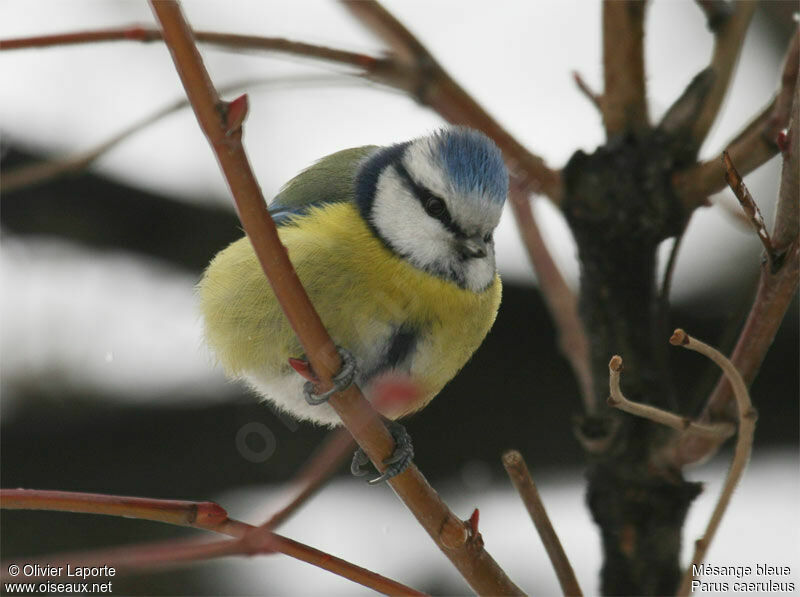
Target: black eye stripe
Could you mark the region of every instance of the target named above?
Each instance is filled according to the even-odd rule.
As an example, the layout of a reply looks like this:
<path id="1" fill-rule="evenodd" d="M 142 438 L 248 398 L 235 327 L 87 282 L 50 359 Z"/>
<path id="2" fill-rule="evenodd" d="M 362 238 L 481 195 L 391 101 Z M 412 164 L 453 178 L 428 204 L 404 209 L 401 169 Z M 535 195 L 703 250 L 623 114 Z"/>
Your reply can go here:
<path id="1" fill-rule="evenodd" d="M 430 199 L 437 199 L 442 202 L 444 208 L 442 213 L 436 216 L 430 215 L 441 222 L 449 231 L 459 238 L 467 238 L 466 234 L 452 219 L 444 201 L 433 193 L 428 189 L 414 181 L 400 160 L 394 164 L 396 170 L 414 196 L 415 196 L 427 213 L 426 204 Z"/>

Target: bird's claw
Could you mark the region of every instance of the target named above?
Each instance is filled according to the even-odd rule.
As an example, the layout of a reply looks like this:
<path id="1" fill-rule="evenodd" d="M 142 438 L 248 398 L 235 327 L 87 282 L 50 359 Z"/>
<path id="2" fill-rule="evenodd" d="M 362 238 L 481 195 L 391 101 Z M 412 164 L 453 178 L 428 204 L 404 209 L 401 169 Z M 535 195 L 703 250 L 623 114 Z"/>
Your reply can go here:
<path id="1" fill-rule="evenodd" d="M 387 427 L 395 441 L 395 448 L 392 454 L 387 458 L 383 462 L 387 467 L 380 476 L 367 482 L 371 485 L 376 485 L 388 480 L 404 471 L 410 464 L 414 455 L 413 444 L 410 436 L 403 425 L 393 421 L 387 421 Z M 361 468 L 369 463 L 369 459 L 363 449 L 359 448 L 354 454 L 351 465 L 351 473 L 355 476 L 361 476 L 366 475 L 368 471 Z"/>
<path id="2" fill-rule="evenodd" d="M 311 381 L 305 382 L 303 390 L 305 399 L 308 404 L 314 406 L 327 402 L 332 395 L 348 388 L 354 381 L 357 371 L 357 367 L 355 357 L 347 350 L 338 346 L 336 347 L 341 359 L 341 367 L 338 373 L 332 377 L 332 387 L 328 390 L 320 394 L 315 394 L 315 383 Z"/>

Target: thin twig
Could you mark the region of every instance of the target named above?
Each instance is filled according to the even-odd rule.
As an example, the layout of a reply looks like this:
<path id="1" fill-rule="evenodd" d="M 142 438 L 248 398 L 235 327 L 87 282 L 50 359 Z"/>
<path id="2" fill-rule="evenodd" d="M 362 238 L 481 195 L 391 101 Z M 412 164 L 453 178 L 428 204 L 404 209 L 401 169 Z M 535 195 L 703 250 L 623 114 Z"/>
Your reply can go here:
<path id="1" fill-rule="evenodd" d="M 776 272 L 770 267 L 762 266 L 756 296 L 746 321 L 738 338 L 731 357 L 732 361 L 748 385 L 754 380 L 787 310 L 795 296 L 800 278 L 800 136 L 797 132 L 797 127 L 800 122 L 800 85 L 795 84 L 792 114 L 787 135 L 787 144 L 784 155 L 778 203 L 775 212 L 775 223 L 771 236 L 773 246 L 784 255 Z M 718 442 L 695 437 L 685 437 L 675 446 L 670 447 L 676 467 L 701 460 L 714 453 L 719 446 Z M 704 422 L 731 419 L 732 386 L 723 376 L 709 396 L 700 418 Z"/>
<path id="2" fill-rule="evenodd" d="M 240 127 L 231 128 L 226 115 L 233 105 L 220 102 L 177 1 L 151 1 L 151 6 L 161 25 L 166 43 L 172 53 L 175 64 L 201 126 L 215 151 L 238 207 L 240 218 L 273 290 L 302 345 L 309 361 L 321 382 L 321 389 L 331 388 L 331 377 L 341 365 L 337 351 L 294 271 L 285 249 L 280 241 L 242 147 Z M 458 547 L 444 546 L 439 535 L 444 522 L 454 516 L 430 486 L 413 463 L 404 472 L 390 480 L 390 484 L 440 548 L 478 593 L 517 594 L 522 593 L 483 548 L 467 542 Z M 356 386 L 351 386 L 348 390 L 334 395 L 329 402 L 377 468 L 384 471 L 384 460 L 394 451 L 394 440 Z"/>
<path id="3" fill-rule="evenodd" d="M 593 382 L 589 357 L 589 344 L 583 324 L 578 314 L 576 297 L 567 284 L 545 245 L 534 216 L 528 193 L 523 190 L 512 180 L 509 195 L 509 203 L 514 213 L 517 226 L 532 265 L 536 273 L 543 296 L 558 333 L 558 344 L 562 353 L 567 359 L 577 379 L 586 413 L 594 413 L 597 408 L 593 388 Z"/>
<path id="4" fill-rule="evenodd" d="M 757 205 L 731 159 L 727 151 L 723 152 L 722 160 L 725 165 L 726 171 L 725 180 L 733 192 L 756 232 L 766 252 L 771 268 L 776 265 L 779 257 L 773 245 L 762 215 Z"/>
<path id="5" fill-rule="evenodd" d="M 195 39 L 199 42 L 235 50 L 253 50 L 272 51 L 323 60 L 369 70 L 382 59 L 368 55 L 280 38 L 202 31 L 194 31 Z M 154 28 L 133 25 L 124 27 L 12 39 L 0 40 L 0 50 L 13 50 L 116 41 L 131 41 L 147 43 L 162 40 L 162 32 Z"/>
<path id="6" fill-rule="evenodd" d="M 373 26 L 381 29 L 383 37 L 395 52 L 395 56 L 383 58 L 285 39 L 201 31 L 195 32 L 196 41 L 228 49 L 272 51 L 331 62 L 361 69 L 360 76 L 403 91 L 412 95 L 441 114 L 449 122 L 468 125 L 482 130 L 494 139 L 514 166 L 518 169 L 532 190 L 543 193 L 558 204 L 561 194 L 561 183 L 559 173 L 547 167 L 542 159 L 532 154 L 507 132 L 446 74 L 417 39 L 376 2 L 359 1 L 348 7 Z M 159 31 L 139 26 L 4 40 L 0 41 L 0 49 L 5 50 L 106 41 L 127 41 L 150 42 L 162 39 Z M 410 60 L 415 55 L 419 60 Z"/>
<path id="7" fill-rule="evenodd" d="M 169 103 L 111 136 L 94 147 L 71 156 L 23 165 L 3 171 L 0 181 L 0 195 L 47 182 L 66 175 L 74 174 L 86 169 L 95 161 L 125 140 L 167 116 L 190 105 L 184 95 L 182 99 Z M 314 85 L 333 83 L 340 84 L 347 80 L 351 84 L 369 85 L 370 83 L 361 79 L 346 78 L 336 75 L 305 75 L 296 77 L 283 77 L 273 80 L 255 79 L 236 82 L 220 88 L 220 93 L 225 94 L 246 88 L 287 84 L 296 87 L 307 84 Z"/>
<path id="8" fill-rule="evenodd" d="M 579 72 L 573 71 L 572 73 L 573 79 L 578 88 L 591 103 L 602 113 L 602 103 L 603 97 L 592 90 L 582 77 Z"/>
<path id="9" fill-rule="evenodd" d="M 207 530 L 233 537 L 237 540 L 208 541 L 193 539 L 170 540 L 140 545 L 50 556 L 33 561 L 26 560 L 26 564 L 41 563 L 43 568 L 68 564 L 86 566 L 100 565 L 114 567 L 117 573 L 176 566 L 183 563 L 235 555 L 247 555 L 280 553 L 314 565 L 384 594 L 422 594 L 409 587 L 312 547 L 274 533 L 257 532 L 259 528 L 228 517 L 225 509 L 213 502 L 196 502 L 70 492 L 16 489 L 2 489 L 0 493 L 0 508 L 9 509 L 45 510 L 107 515 L 155 521 Z M 0 564 L 0 580 L 9 581 L 7 571 L 11 560 Z"/>
<path id="10" fill-rule="evenodd" d="M 317 451 L 298 474 L 294 483 L 296 487 L 294 497 L 283 507 L 271 515 L 269 519 L 259 526 L 259 530 L 269 530 L 274 529 L 281 525 L 318 491 L 352 453 L 355 446 L 352 437 L 346 428 L 340 428 L 330 433 L 324 444 Z"/>
<path id="11" fill-rule="evenodd" d="M 213 502 L 196 502 L 180 500 L 167 500 L 147 498 L 61 491 L 18 489 L 0 489 L 0 507 L 7 509 L 41 510 L 100 514 L 125 517 L 162 522 L 174 525 L 195 527 L 207 530 L 225 533 L 228 515 L 224 508 Z"/>
<path id="12" fill-rule="evenodd" d="M 503 454 L 502 461 L 509 477 L 520 496 L 529 514 L 549 557 L 563 592 L 567 596 L 579 596 L 583 594 L 572 567 L 560 541 L 553 527 L 532 477 L 521 453 L 514 449 Z"/>
<path id="13" fill-rule="evenodd" d="M 135 122 L 93 148 L 62 159 L 57 159 L 31 164 L 27 164 L 3 172 L 0 182 L 0 193 L 5 194 L 27 187 L 45 182 L 67 174 L 78 172 L 85 169 L 101 156 L 129 137 L 150 125 L 188 105 L 188 101 L 184 98 L 164 106 L 146 117 Z"/>
<path id="14" fill-rule="evenodd" d="M 649 126 L 644 61 L 644 17 L 646 9 L 646 3 L 639 0 L 605 0 L 603 4 L 603 15 L 602 20 L 604 87 L 602 99 L 602 109 L 607 138 L 626 132 L 642 131 Z"/>
<path id="15" fill-rule="evenodd" d="M 721 368 L 733 387 L 738 413 L 739 427 L 734 456 L 721 493 L 705 531 L 702 537 L 696 541 L 694 554 L 682 580 L 678 595 L 690 595 L 692 581 L 695 577 L 693 573 L 695 567 L 701 564 L 717 530 L 735 489 L 748 463 L 752 449 L 753 437 L 757 415 L 752 406 L 745 382 L 737 369 L 727 358 L 714 348 L 688 335 L 682 329 L 676 329 L 670 341 L 671 343 L 700 353 L 712 360 Z"/>
<path id="16" fill-rule="evenodd" d="M 609 383 L 610 395 L 607 401 L 608 405 L 633 415 L 650 420 L 683 432 L 725 439 L 732 436 L 735 431 L 735 426 L 726 423 L 714 424 L 703 424 L 695 422 L 690 419 L 653 406 L 628 400 L 623 394 L 620 387 L 620 375 L 623 368 L 623 359 L 619 356 L 614 354 L 609 363 Z"/>

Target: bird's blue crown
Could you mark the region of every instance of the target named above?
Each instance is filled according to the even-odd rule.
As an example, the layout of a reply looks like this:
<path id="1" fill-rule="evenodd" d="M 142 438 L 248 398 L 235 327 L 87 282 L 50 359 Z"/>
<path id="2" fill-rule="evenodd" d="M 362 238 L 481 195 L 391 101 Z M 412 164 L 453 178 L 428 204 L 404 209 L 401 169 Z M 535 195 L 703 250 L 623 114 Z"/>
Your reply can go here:
<path id="1" fill-rule="evenodd" d="M 490 200 L 502 204 L 506 199 L 508 192 L 508 174 L 501 152 L 494 142 L 482 133 L 470 128 L 458 126 L 440 130 L 434 134 L 434 141 L 443 164 L 455 188 L 459 193 L 466 194 L 478 193 Z"/>

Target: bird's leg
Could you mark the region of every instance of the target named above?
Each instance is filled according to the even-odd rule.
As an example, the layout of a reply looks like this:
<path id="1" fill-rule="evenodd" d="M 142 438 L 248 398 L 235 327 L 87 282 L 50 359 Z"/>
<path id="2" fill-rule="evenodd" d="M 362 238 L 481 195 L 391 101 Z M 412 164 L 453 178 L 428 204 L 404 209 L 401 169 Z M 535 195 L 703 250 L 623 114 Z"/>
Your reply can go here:
<path id="1" fill-rule="evenodd" d="M 318 380 L 309 364 L 308 371 L 301 371 L 297 364 L 298 359 L 290 359 L 290 365 L 302 375 L 310 380 L 304 384 L 304 393 L 305 399 L 308 404 L 313 406 L 322 404 L 328 401 L 333 394 L 347 389 L 353 382 L 357 371 L 356 361 L 354 356 L 344 348 L 337 346 L 337 351 L 340 356 L 342 365 L 338 373 L 332 377 L 332 387 L 327 391 L 320 394 L 315 394 L 315 387 Z"/>
<path id="2" fill-rule="evenodd" d="M 395 441 L 395 448 L 393 453 L 382 462 L 387 465 L 387 469 L 378 477 L 367 482 L 371 485 L 375 485 L 387 480 L 403 472 L 410 464 L 414 455 L 412 440 L 404 426 L 398 422 L 386 420 L 386 425 Z M 363 449 L 359 448 L 354 454 L 351 465 L 351 473 L 356 476 L 364 476 L 368 471 L 361 468 L 369 463 L 369 459 Z"/>

